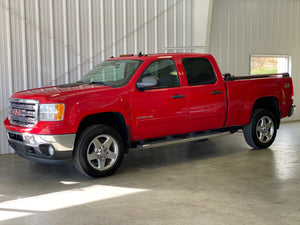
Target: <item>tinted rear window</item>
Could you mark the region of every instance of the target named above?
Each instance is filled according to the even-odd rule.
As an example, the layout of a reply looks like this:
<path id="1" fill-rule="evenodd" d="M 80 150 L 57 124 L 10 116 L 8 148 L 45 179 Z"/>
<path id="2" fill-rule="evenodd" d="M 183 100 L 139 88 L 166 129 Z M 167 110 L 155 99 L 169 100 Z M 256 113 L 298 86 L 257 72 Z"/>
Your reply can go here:
<path id="1" fill-rule="evenodd" d="M 204 58 L 183 58 L 182 61 L 186 74 L 189 86 L 208 84 L 213 84 L 217 81 L 216 76 L 212 67 L 208 59 Z"/>

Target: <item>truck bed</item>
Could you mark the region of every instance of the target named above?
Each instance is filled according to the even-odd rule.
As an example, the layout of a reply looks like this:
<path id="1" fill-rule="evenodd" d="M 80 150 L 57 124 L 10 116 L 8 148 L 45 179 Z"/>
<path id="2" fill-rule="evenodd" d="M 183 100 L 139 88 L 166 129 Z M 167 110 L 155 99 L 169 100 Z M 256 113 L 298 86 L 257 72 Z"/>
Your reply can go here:
<path id="1" fill-rule="evenodd" d="M 276 96 L 281 118 L 288 116 L 289 108 L 284 106 L 292 104 L 291 99 L 286 97 L 293 95 L 292 81 L 290 75 L 287 73 L 280 74 L 255 75 L 247 76 L 239 76 L 225 75 L 224 79 L 227 90 L 228 113 L 227 120 L 225 124 L 225 127 L 235 126 L 248 124 L 251 116 L 252 109 L 257 99 L 272 97 Z"/>

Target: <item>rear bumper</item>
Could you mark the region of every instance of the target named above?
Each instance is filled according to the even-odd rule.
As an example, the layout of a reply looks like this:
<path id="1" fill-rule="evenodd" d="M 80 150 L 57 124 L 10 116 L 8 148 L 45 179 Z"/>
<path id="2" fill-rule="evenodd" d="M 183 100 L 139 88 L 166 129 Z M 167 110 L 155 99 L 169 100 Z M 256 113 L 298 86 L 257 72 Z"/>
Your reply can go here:
<path id="1" fill-rule="evenodd" d="M 16 152 L 19 155 L 24 158 L 44 163 L 57 163 L 61 162 L 68 161 L 72 156 L 76 134 L 52 135 L 41 135 L 25 133 L 19 133 L 11 130 L 7 130 L 7 136 L 9 144 Z"/>
<path id="2" fill-rule="evenodd" d="M 288 117 L 291 117 L 294 113 L 295 108 L 296 106 L 295 105 L 291 105 L 289 111 Z"/>

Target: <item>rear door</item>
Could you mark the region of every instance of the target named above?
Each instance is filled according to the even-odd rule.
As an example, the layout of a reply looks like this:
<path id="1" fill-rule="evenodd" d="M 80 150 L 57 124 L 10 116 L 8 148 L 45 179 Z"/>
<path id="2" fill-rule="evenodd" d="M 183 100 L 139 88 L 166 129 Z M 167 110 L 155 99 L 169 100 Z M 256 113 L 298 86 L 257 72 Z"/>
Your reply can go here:
<path id="1" fill-rule="evenodd" d="M 207 58 L 183 58 L 182 61 L 187 80 L 188 86 L 187 91 L 188 113 L 188 132 L 191 132 L 205 130 L 219 128 L 223 127 L 225 122 L 226 116 L 226 106 L 226 88 L 223 81 L 218 80 L 215 72 L 210 62 Z"/>
<path id="2" fill-rule="evenodd" d="M 138 81 L 139 82 L 146 77 L 154 77 L 157 81 L 157 85 L 152 87 L 141 89 L 135 88 L 130 97 L 131 104 L 130 105 L 132 114 L 131 117 L 131 139 L 135 141 L 157 137 L 167 136 L 175 134 L 186 133 L 187 125 L 187 112 L 186 91 L 185 87 L 181 87 L 177 70 L 174 61 L 171 59 L 160 59 L 151 63 L 144 71 L 141 75 Z"/>

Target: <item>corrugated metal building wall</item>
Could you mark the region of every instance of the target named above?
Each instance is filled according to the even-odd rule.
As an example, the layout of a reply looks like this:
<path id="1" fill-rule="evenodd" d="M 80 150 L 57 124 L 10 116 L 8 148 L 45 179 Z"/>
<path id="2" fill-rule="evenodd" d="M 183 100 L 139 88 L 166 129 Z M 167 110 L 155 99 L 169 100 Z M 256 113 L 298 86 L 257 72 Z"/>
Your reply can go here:
<path id="1" fill-rule="evenodd" d="M 235 74 L 245 75 L 250 73 L 250 54 L 273 55 L 287 55 L 291 56 L 291 72 L 294 84 L 295 94 L 295 104 L 300 107 L 300 42 L 300 0 L 214 0 L 210 44 L 210 51 L 215 57 L 223 73 L 228 72 Z M 296 107 L 296 115 L 289 119 L 296 120 L 300 119 L 299 111 Z"/>
<path id="2" fill-rule="evenodd" d="M 174 47 L 181 51 L 192 51 L 196 49 L 201 52 L 205 47 L 194 47 L 192 42 L 193 36 L 193 0 L 42 0 L 0 0 L 0 81 L 1 85 L 0 134 L 1 153 L 7 153 L 11 152 L 7 145 L 3 122 L 7 114 L 7 100 L 13 92 L 26 89 L 72 82 L 77 80 L 96 64 L 113 55 L 142 52 L 149 53 L 175 51 Z M 212 0 L 200 0 L 207 3 Z"/>
<path id="3" fill-rule="evenodd" d="M 299 86 L 300 62 L 300 0 L 294 0 L 158 0 L 13 0 L 0 0 L 0 82 L 1 86 L 0 131 L 0 154 L 12 152 L 8 147 L 2 122 L 7 115 L 7 100 L 12 93 L 24 89 L 66 83 L 75 81 L 84 74 L 94 65 L 111 56 L 126 53 L 135 53 L 142 51 L 146 53 L 159 52 L 185 51 L 210 52 L 215 56 L 223 72 L 229 72 L 237 74 L 248 74 L 250 54 L 283 54 L 292 56 L 292 72 L 295 86 L 296 104 L 300 106 L 299 97 Z M 210 40 L 196 40 L 195 35 L 201 35 L 204 31 L 196 34 L 195 24 L 199 18 L 199 7 L 213 3 L 211 34 L 202 35 Z M 300 119 L 299 114 L 293 119 Z M 209 48 L 205 45 L 210 43 Z"/>

